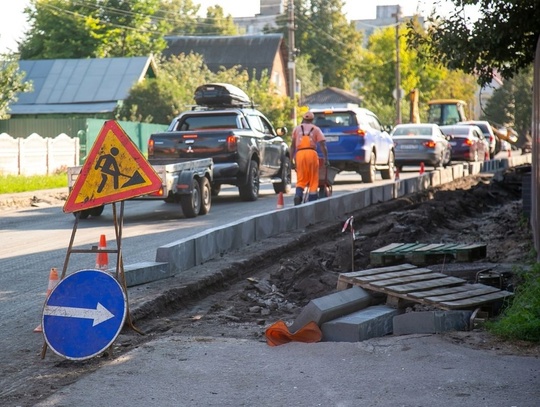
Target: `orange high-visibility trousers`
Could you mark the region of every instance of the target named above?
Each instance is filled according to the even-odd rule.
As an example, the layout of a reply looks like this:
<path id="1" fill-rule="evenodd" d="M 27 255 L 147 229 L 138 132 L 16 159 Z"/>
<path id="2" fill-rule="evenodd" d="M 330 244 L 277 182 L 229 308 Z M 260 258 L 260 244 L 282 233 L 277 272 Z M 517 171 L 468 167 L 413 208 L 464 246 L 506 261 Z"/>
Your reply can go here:
<path id="1" fill-rule="evenodd" d="M 309 185 L 309 194 L 316 194 L 319 186 L 319 159 L 316 150 L 309 148 L 307 149 L 301 149 L 296 152 L 296 162 L 297 180 L 296 187 L 304 189 Z"/>

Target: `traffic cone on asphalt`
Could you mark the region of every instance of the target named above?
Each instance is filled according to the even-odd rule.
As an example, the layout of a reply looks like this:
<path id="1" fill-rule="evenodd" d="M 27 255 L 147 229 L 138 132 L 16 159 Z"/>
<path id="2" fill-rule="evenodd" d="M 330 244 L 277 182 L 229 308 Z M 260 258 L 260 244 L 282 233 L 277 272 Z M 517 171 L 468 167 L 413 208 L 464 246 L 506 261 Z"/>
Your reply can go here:
<path id="1" fill-rule="evenodd" d="M 46 294 L 46 298 L 48 297 L 51 292 L 58 283 L 59 282 L 59 278 L 58 273 L 56 268 L 51 268 L 49 276 L 48 286 Z M 34 329 L 34 332 L 38 333 L 43 331 L 41 323 Z"/>
<path id="2" fill-rule="evenodd" d="M 399 169 L 397 168 L 395 168 L 395 181 L 399 181 L 400 180 L 399 175 Z"/>
<path id="3" fill-rule="evenodd" d="M 106 239 L 105 235 L 101 234 L 100 239 L 98 247 L 98 252 L 96 258 L 96 269 L 101 270 L 106 270 L 109 268 L 108 261 L 108 253 L 104 252 L 100 252 L 101 249 L 105 249 L 107 248 Z"/>
<path id="4" fill-rule="evenodd" d="M 278 196 L 277 205 L 277 209 L 282 209 L 284 206 L 284 201 L 283 192 L 279 192 Z"/>
<path id="5" fill-rule="evenodd" d="M 424 162 L 421 162 L 420 165 L 419 175 L 423 175 L 425 172 Z"/>

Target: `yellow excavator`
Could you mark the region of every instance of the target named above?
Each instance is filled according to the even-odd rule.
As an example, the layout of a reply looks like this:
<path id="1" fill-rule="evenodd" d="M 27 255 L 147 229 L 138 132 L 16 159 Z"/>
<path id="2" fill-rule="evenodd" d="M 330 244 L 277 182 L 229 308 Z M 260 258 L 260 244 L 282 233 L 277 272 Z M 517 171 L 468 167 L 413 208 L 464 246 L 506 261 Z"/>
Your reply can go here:
<path id="1" fill-rule="evenodd" d="M 458 99 L 436 99 L 428 101 L 428 123 L 436 123 L 440 125 L 449 125 L 468 120 L 465 111 L 467 104 L 465 101 Z M 511 128 L 499 128 L 492 124 L 493 131 L 499 139 L 507 141 L 512 144 L 516 143 L 518 139 L 517 133 Z M 418 90 L 416 89 L 410 92 L 410 123 L 420 123 L 418 104 Z"/>
<path id="2" fill-rule="evenodd" d="M 450 125 L 462 121 L 466 121 L 465 106 L 467 105 L 465 101 L 457 99 L 436 99 L 428 102 L 428 123 L 435 123 L 441 125 Z M 410 107 L 410 123 L 420 123 L 419 104 L 419 93 L 416 88 L 409 93 Z"/>

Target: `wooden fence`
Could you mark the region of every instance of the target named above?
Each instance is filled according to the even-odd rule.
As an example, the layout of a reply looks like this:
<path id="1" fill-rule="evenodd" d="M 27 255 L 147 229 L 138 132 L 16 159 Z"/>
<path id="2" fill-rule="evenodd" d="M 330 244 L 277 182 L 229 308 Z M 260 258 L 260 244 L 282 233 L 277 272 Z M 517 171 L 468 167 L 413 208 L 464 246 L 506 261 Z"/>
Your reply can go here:
<path id="1" fill-rule="evenodd" d="M 79 165 L 79 137 L 72 138 L 65 134 L 61 134 L 53 138 L 44 138 L 35 133 L 25 138 L 14 138 L 3 132 L 0 136 L 0 175 L 50 175 L 58 172 L 65 171 L 66 167 Z"/>

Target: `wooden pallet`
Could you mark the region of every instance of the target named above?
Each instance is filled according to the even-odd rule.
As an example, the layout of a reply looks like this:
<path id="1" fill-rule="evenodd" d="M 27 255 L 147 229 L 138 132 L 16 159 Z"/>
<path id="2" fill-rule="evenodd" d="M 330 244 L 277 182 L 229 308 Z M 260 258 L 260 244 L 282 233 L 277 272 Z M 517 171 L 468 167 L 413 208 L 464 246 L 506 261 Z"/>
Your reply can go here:
<path id="1" fill-rule="evenodd" d="M 486 244 L 458 244 L 454 243 L 448 244 L 403 243 L 393 243 L 370 252 L 370 261 L 372 266 L 384 266 L 397 264 L 406 261 L 418 266 L 428 265 L 448 260 L 454 260 L 460 262 L 471 262 L 486 257 L 487 251 Z"/>
<path id="2" fill-rule="evenodd" d="M 446 310 L 467 309 L 472 309 L 510 297 L 513 293 L 483 284 L 469 284 L 463 279 L 432 271 L 427 268 L 419 268 L 414 265 L 406 263 L 401 265 L 384 267 L 346 273 L 341 273 L 338 279 L 337 289 L 342 290 L 354 286 L 359 286 L 364 289 L 387 296 L 387 303 L 395 304 L 418 303 Z"/>

